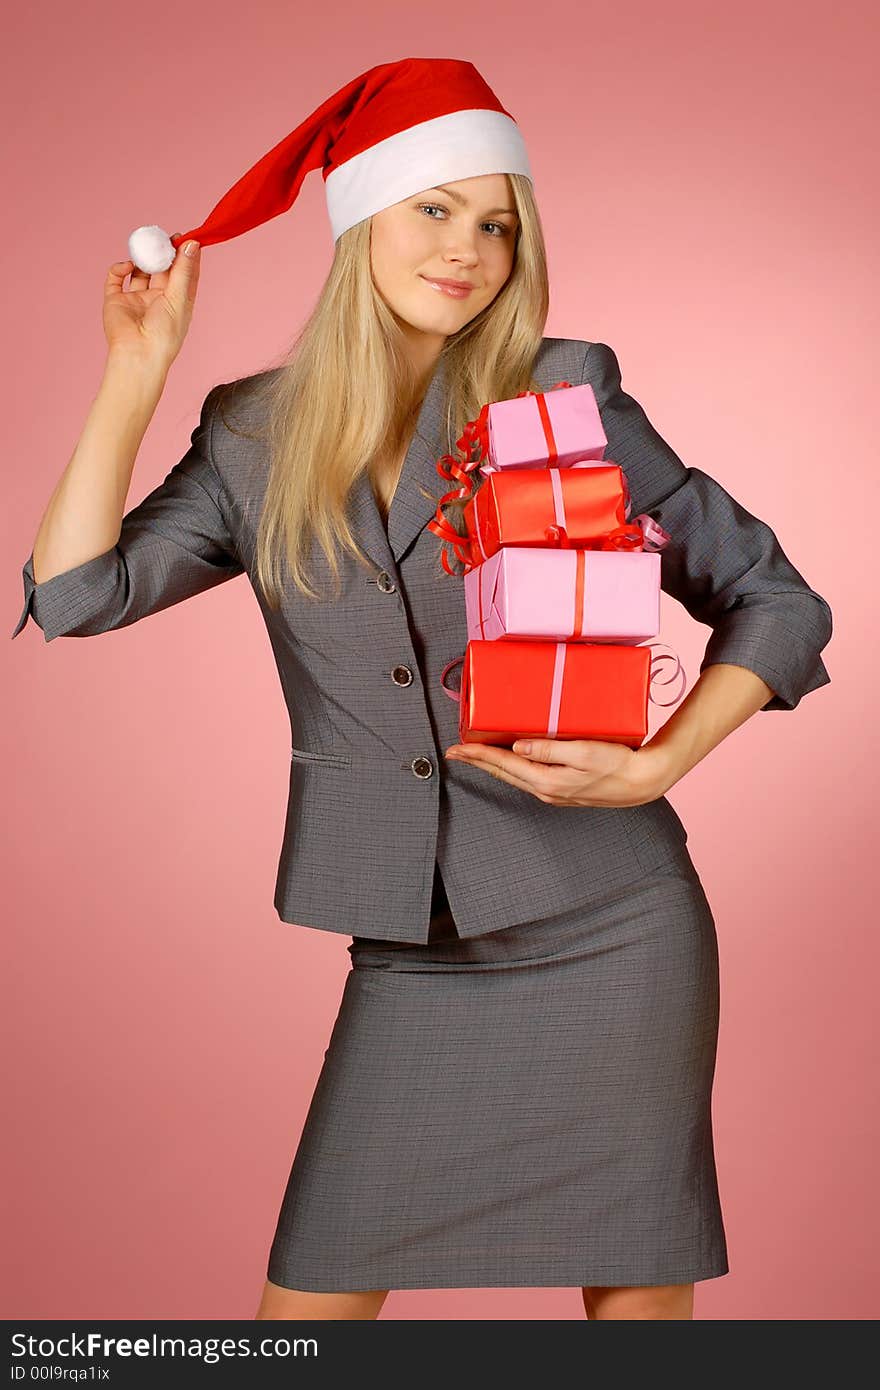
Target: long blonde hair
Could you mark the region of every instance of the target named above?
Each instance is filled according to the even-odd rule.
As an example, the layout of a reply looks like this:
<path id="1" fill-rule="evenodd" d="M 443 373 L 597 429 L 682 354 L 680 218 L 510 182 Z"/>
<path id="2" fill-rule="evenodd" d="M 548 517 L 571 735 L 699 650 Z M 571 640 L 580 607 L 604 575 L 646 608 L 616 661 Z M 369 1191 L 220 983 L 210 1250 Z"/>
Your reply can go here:
<path id="1" fill-rule="evenodd" d="M 345 517 L 348 492 L 362 471 L 369 472 L 407 443 L 420 407 L 419 388 L 401 329 L 373 283 L 370 261 L 370 218 L 345 231 L 337 240 L 332 264 L 314 309 L 279 366 L 253 378 L 266 428 L 258 437 L 234 428 L 220 403 L 221 417 L 232 432 L 266 440 L 270 472 L 256 539 L 255 573 L 269 608 L 279 608 L 285 581 L 281 566 L 285 553 L 290 579 L 305 596 L 318 597 L 305 572 L 311 538 L 318 539 L 339 588 L 338 544 L 370 568 L 375 568 L 358 545 Z M 539 390 L 531 375 L 542 340 L 550 302 L 544 236 L 531 182 L 523 175 L 507 174 L 519 219 L 512 272 L 496 298 L 460 331 L 446 339 L 441 353 L 446 375 L 445 452 L 451 452 L 466 423 L 475 418 L 484 403 L 513 397 L 523 390 Z M 443 513 L 462 534 L 459 504 L 449 503 Z"/>

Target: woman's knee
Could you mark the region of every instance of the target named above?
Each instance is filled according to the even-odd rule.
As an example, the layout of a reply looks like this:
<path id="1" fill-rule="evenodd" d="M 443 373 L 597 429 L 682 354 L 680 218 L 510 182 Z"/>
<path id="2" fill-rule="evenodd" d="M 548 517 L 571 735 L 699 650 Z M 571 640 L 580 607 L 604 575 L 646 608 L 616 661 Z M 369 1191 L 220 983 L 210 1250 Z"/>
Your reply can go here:
<path id="1" fill-rule="evenodd" d="M 389 1290 L 354 1291 L 341 1293 L 301 1291 L 283 1287 L 266 1280 L 260 1304 L 255 1316 L 255 1320 L 306 1320 L 311 1319 L 334 1320 L 369 1320 L 377 1318 Z"/>
<path id="2" fill-rule="evenodd" d="M 588 1318 L 601 1319 L 647 1319 L 689 1320 L 693 1318 L 694 1283 L 663 1286 L 592 1286 L 581 1289 Z"/>

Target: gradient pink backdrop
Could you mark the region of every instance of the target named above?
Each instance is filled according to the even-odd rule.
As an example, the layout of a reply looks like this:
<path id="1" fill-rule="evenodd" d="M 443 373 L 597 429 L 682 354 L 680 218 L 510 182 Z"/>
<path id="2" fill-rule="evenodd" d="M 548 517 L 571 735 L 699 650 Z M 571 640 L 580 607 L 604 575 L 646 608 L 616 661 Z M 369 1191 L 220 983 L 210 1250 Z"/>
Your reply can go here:
<path id="1" fill-rule="evenodd" d="M 879 958 L 868 890 L 875 740 L 874 602 L 863 585 L 871 536 L 851 519 L 877 500 L 869 407 L 877 404 L 877 179 L 869 178 L 878 50 L 876 5 L 645 3 L 484 4 L 452 19 L 408 4 L 241 7 L 218 0 L 154 7 L 149 25 L 104 1 L 71 11 L 41 2 L 9 13 L 3 95 L 9 150 L 4 342 L 6 465 L 4 621 L 10 633 L 21 608 L 20 572 L 49 496 L 74 447 L 104 366 L 101 288 L 132 227 L 156 220 L 171 232 L 200 221 L 238 176 L 341 84 L 373 64 L 411 55 L 472 59 L 522 125 L 530 150 L 550 254 L 552 307 L 547 333 L 610 342 L 628 388 L 685 462 L 706 470 L 774 528 L 791 560 L 833 606 L 836 632 L 824 655 L 833 681 L 792 712 L 758 713 L 671 790 L 717 920 L 722 966 L 722 1017 L 714 1100 L 717 1157 L 732 1273 L 696 1286 L 698 1319 L 860 1319 L 877 1317 L 875 974 Z M 5 1318 L 252 1318 L 279 1205 L 348 968 L 347 937 L 280 923 L 271 904 L 288 778 L 288 722 L 267 637 L 250 585 L 243 579 L 101 640 L 45 642 L 34 626 L 5 648 L 7 1091 L 12 1141 L 5 1154 Z M 128 507 L 145 495 L 184 452 L 208 387 L 260 369 L 292 339 L 329 267 L 332 245 L 320 177 L 312 174 L 291 213 L 205 254 L 195 320 L 137 461 Z M 576 1289 L 394 1291 L 381 1316 L 396 1319 L 583 1319 Z M 664 594 L 662 632 L 695 678 L 708 633 Z"/>

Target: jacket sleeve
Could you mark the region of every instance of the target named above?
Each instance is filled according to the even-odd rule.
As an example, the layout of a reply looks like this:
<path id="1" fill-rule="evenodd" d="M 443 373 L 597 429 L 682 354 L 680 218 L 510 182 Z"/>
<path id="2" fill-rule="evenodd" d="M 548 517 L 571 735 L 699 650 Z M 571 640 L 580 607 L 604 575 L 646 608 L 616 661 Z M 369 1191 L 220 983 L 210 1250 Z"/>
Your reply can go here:
<path id="1" fill-rule="evenodd" d="M 24 628 L 30 615 L 42 630 L 46 643 L 60 636 L 91 636 L 126 626 L 244 573 L 222 510 L 223 486 L 213 464 L 211 441 L 217 386 L 206 396 L 188 451 L 156 489 L 124 516 L 118 541 L 112 549 L 37 584 L 33 574 L 33 551 L 23 567 L 24 605 L 13 638 Z"/>
<path id="2" fill-rule="evenodd" d="M 632 500 L 632 517 L 646 511 L 670 533 L 670 540 L 661 552 L 661 588 L 679 601 L 696 620 L 712 627 L 699 673 L 714 663 L 730 663 L 752 669 L 775 693 L 761 710 L 793 710 L 804 695 L 831 682 L 820 654 L 832 635 L 832 612 L 826 600 L 810 587 L 788 558 L 770 526 L 749 512 L 704 470 L 686 466 L 652 426 L 640 404 L 622 389 L 618 359 L 607 343 L 591 343 L 586 352 L 582 381 L 593 386 L 608 442 L 604 457 L 620 465 L 627 477 Z"/>

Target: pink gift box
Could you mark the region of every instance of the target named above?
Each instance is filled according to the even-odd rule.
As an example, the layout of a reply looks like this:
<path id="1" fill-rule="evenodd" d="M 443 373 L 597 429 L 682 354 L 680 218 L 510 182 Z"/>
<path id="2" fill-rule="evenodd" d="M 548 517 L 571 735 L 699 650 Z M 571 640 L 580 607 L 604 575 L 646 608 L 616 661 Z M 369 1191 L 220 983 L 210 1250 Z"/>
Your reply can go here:
<path id="1" fill-rule="evenodd" d="M 481 465 L 481 472 L 487 473 L 509 468 L 561 467 L 603 461 L 607 441 L 592 386 L 585 384 L 554 389 L 541 393 L 542 408 L 535 394 L 492 403 L 487 412 L 487 458 Z"/>
<path id="2" fill-rule="evenodd" d="M 623 645 L 636 644 L 659 633 L 661 553 L 504 546 L 464 575 L 464 584 L 468 641 L 531 638 L 540 640 L 609 642 Z"/>

